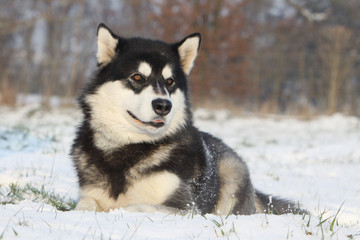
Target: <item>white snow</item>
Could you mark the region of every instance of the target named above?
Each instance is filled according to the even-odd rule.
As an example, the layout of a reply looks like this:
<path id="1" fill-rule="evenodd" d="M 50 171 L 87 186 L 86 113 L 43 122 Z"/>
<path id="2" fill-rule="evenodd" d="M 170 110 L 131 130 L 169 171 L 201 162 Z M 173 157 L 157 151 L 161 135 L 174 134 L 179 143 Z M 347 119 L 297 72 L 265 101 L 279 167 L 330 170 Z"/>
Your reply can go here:
<path id="1" fill-rule="evenodd" d="M 0 205 L 0 239 L 171 239 L 356 239 L 360 239 L 360 122 L 358 118 L 338 114 L 305 121 L 283 116 L 253 117 L 233 117 L 228 111 L 214 111 L 199 109 L 195 115 L 196 126 L 221 138 L 238 152 L 248 164 L 255 187 L 264 192 L 298 201 L 311 212 L 312 216 L 284 215 L 279 216 L 259 214 L 248 216 L 220 216 L 210 215 L 202 216 L 189 213 L 184 216 L 176 215 L 132 213 L 119 209 L 106 213 L 73 211 L 61 212 L 41 199 L 27 194 L 24 200 L 11 204 Z M 0 106 L 0 202 L 9 201 L 12 183 L 23 187 L 27 184 L 70 200 L 76 200 L 78 196 L 76 174 L 73 168 L 69 153 L 76 126 L 81 120 L 79 109 L 64 109 L 58 108 L 49 112 L 41 110 L 37 104 L 14 109 Z M 339 208 L 340 210 L 332 230 L 330 226 Z"/>

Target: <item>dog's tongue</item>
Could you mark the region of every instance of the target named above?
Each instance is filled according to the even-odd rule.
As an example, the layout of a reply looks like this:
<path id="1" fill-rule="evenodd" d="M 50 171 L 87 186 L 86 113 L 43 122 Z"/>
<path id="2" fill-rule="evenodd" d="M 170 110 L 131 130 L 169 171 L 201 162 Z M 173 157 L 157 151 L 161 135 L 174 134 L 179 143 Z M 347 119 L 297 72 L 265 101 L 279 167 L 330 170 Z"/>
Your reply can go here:
<path id="1" fill-rule="evenodd" d="M 164 125 L 164 124 L 163 120 L 159 119 L 153 121 L 152 120 L 151 125 L 158 128 L 159 127 L 165 126 Z"/>
<path id="2" fill-rule="evenodd" d="M 155 123 L 162 123 L 164 122 L 160 119 L 152 121 Z"/>

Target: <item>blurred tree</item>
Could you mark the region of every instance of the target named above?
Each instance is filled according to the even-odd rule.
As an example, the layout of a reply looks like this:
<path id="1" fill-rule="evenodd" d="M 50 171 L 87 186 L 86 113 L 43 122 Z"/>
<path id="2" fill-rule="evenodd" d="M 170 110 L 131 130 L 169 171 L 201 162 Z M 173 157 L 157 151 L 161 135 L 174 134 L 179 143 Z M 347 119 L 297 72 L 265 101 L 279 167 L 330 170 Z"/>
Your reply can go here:
<path id="1" fill-rule="evenodd" d="M 338 106 L 339 96 L 341 84 L 343 84 L 349 77 L 350 70 L 353 65 L 354 58 L 349 54 L 349 49 L 351 49 L 350 43 L 352 32 L 342 26 L 335 26 L 324 29 L 322 33 L 324 42 L 321 46 L 321 53 L 323 58 L 324 68 L 326 69 L 325 73 L 325 78 L 328 79 L 329 83 L 327 100 L 328 104 L 328 112 L 331 114 L 336 111 Z"/>
<path id="2" fill-rule="evenodd" d="M 253 111 L 281 113 L 301 113 L 307 115 L 340 111 L 360 114 L 360 16 L 357 12 L 360 8 L 360 0 L 281 0 L 277 1 L 255 0 L 196 0 L 192 1 L 172 0 L 165 1 L 153 0 L 118 1 L 112 0 L 96 1 L 74 0 L 0 0 L 0 103 L 15 104 L 18 99 L 17 95 L 38 94 L 42 96 L 44 105 L 50 106 L 50 97 L 57 96 L 72 101 L 96 67 L 96 26 L 103 21 L 122 36 L 141 36 L 176 41 L 193 32 L 201 32 L 203 37 L 202 47 L 190 81 L 193 99 L 198 106 L 207 103 L 231 103 Z"/>
<path id="3" fill-rule="evenodd" d="M 203 1 L 199 0 L 193 1 L 170 0 L 168 1 L 160 1 L 157 5 L 157 11 L 154 11 L 150 17 L 153 30 L 159 38 L 171 41 L 179 40 L 188 34 L 195 32 L 201 32 L 203 39 L 200 53 L 190 83 L 195 102 L 204 102 L 208 99 L 231 100 L 238 103 L 244 96 L 247 86 L 244 76 L 244 69 L 246 65 L 244 58 L 248 51 L 248 44 L 250 37 L 245 30 L 246 21 L 243 10 L 248 1 L 228 1 L 219 0 Z"/>

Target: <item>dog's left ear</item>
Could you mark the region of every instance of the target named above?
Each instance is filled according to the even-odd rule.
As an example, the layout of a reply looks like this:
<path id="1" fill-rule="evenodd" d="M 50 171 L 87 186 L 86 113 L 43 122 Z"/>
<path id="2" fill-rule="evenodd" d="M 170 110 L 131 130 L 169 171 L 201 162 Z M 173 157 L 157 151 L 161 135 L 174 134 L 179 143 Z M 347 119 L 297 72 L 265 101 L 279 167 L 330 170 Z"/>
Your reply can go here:
<path id="1" fill-rule="evenodd" d="M 201 34 L 199 33 L 193 33 L 185 38 L 181 41 L 175 45 L 177 49 L 180 59 L 183 70 L 186 75 L 190 75 L 189 74 L 194 64 L 194 60 L 196 59 L 200 46 L 201 40 Z"/>

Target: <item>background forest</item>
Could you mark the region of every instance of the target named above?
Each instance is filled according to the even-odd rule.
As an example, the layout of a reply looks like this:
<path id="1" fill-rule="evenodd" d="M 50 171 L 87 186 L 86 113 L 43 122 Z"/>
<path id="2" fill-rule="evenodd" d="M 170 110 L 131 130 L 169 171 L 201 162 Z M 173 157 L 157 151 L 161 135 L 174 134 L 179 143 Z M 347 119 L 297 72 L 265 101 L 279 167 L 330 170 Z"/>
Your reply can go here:
<path id="1" fill-rule="evenodd" d="M 196 106 L 236 107 L 240 110 L 264 113 L 278 113 L 311 115 L 341 112 L 360 116 L 360 0 L 195 0 L 191 1 L 177 0 L 136 0 L 132 1 L 110 0 L 99 1 L 91 0 L 0 0 L 0 104 L 14 105 L 26 103 L 26 96 L 35 94 L 41 97 L 44 106 L 49 106 L 51 97 L 56 96 L 63 100 L 63 104 L 72 104 L 96 67 L 96 29 L 99 22 L 104 22 L 116 32 L 125 37 L 138 36 L 161 39 L 174 42 L 193 32 L 201 32 L 203 37 L 202 47 L 190 81 L 192 100 Z"/>

